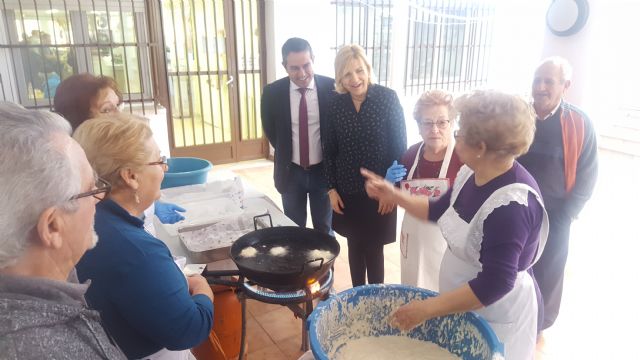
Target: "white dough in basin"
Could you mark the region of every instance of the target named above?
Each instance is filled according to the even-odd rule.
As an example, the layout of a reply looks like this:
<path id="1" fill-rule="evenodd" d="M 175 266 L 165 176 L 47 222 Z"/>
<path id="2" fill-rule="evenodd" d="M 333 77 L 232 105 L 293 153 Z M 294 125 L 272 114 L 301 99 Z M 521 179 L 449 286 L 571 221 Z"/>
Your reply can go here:
<path id="1" fill-rule="evenodd" d="M 459 360 L 460 358 L 435 344 L 435 343 L 414 339 L 404 336 L 369 336 L 349 341 L 340 349 L 336 355 L 336 360 L 386 360 L 391 359 L 414 360 Z"/>

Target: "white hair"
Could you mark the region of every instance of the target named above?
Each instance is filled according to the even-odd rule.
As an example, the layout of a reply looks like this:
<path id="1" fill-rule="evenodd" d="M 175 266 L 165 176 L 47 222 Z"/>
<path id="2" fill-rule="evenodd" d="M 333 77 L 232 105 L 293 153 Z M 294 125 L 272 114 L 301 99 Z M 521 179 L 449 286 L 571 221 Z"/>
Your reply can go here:
<path id="1" fill-rule="evenodd" d="M 549 63 L 559 68 L 562 81 L 570 81 L 572 78 L 573 69 L 568 60 L 562 57 L 558 56 L 552 56 L 547 58 L 546 58 L 541 61 L 537 68 L 539 68 L 543 65 Z"/>
<path id="2" fill-rule="evenodd" d="M 77 211 L 77 203 L 68 200 L 74 195 L 80 192 L 81 184 L 79 169 L 74 165 L 57 140 L 62 136 L 69 136 L 71 132 L 71 125 L 59 115 L 46 111 L 28 110 L 18 105 L 6 102 L 0 102 L 0 269 L 12 265 L 20 258 L 30 242 L 35 236 L 35 228 L 39 217 L 45 209 L 56 206 L 65 211 Z"/>

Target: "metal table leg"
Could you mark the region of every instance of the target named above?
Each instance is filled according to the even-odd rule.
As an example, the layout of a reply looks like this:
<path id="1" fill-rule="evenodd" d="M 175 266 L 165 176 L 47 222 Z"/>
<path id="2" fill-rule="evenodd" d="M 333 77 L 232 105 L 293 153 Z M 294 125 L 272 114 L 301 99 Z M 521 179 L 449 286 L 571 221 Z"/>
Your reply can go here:
<path id="1" fill-rule="evenodd" d="M 309 300 L 305 302 L 305 315 L 303 319 L 302 320 L 302 334 L 301 347 L 301 351 L 305 352 L 309 350 L 310 346 L 309 343 L 309 339 L 307 325 L 307 320 L 308 316 L 312 313 L 313 309 L 313 300 Z"/>

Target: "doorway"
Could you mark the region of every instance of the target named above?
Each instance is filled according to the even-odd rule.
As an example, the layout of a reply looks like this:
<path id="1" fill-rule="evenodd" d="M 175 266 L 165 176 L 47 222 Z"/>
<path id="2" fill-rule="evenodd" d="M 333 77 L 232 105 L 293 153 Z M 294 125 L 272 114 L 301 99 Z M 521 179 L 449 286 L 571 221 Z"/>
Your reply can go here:
<path id="1" fill-rule="evenodd" d="M 170 112 L 169 127 L 170 145 L 173 156 L 192 156 L 204 158 L 214 163 L 225 163 L 266 157 L 269 145 L 263 137 L 260 116 L 260 95 L 264 80 L 263 70 L 264 37 L 262 33 L 264 21 L 264 10 L 259 0 L 162 0 L 161 5 L 167 76 L 170 98 Z"/>

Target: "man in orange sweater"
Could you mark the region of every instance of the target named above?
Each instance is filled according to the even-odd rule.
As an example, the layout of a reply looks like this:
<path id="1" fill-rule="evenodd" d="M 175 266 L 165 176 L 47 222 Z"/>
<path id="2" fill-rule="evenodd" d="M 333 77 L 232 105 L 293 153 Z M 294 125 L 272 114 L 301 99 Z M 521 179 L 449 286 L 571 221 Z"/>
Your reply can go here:
<path id="1" fill-rule="evenodd" d="M 549 215 L 550 225 L 548 240 L 542 256 L 533 268 L 544 302 L 544 320 L 538 324 L 539 332 L 551 326 L 558 316 L 562 294 L 564 270 L 567 259 L 571 224 L 592 194 L 596 181 L 598 168 L 596 135 L 592 123 L 583 111 L 562 99 L 571 84 L 571 66 L 565 59 L 558 57 L 544 59 L 536 70 L 532 86 L 533 105 L 537 116 L 535 138 L 528 153 L 517 159 L 533 176 L 538 183 Z"/>

